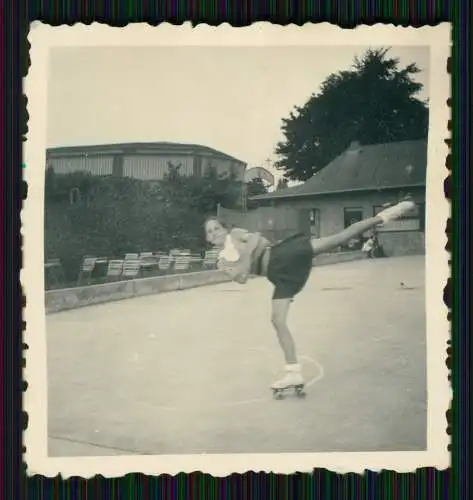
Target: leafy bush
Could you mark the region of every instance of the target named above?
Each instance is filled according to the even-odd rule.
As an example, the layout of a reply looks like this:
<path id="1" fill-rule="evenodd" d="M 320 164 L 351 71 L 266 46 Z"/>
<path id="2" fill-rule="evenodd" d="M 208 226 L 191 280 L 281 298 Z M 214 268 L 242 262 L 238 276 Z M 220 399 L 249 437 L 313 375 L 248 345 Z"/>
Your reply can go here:
<path id="1" fill-rule="evenodd" d="M 151 251 L 168 251 L 173 248 L 185 248 L 196 252 L 204 250 L 206 245 L 202 225 L 206 216 L 216 213 L 217 203 L 237 209 L 240 201 L 241 185 L 232 178 L 219 178 L 214 171 L 210 171 L 202 178 L 181 176 L 172 170 L 164 180 L 158 183 L 122 177 L 101 177 L 82 172 L 61 175 L 47 169 L 45 186 L 45 258 L 60 258 L 67 281 L 75 281 L 83 258 L 87 255 L 118 257 L 130 252 Z"/>

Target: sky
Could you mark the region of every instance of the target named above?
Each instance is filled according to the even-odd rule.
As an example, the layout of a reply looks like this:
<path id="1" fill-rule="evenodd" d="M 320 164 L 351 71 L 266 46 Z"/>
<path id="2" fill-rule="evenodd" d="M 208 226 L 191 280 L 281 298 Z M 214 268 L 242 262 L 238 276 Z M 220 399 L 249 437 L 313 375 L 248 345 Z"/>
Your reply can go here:
<path id="1" fill-rule="evenodd" d="M 356 56 L 361 56 L 369 47 L 339 46 L 287 47 L 131 47 L 53 48 L 49 62 L 47 147 L 139 142 L 167 141 L 206 145 L 229 154 L 253 166 L 266 166 L 279 177 L 271 165 L 277 158 L 274 153 L 277 142 L 284 138 L 281 132 L 282 118 L 287 118 L 294 106 L 302 106 L 330 74 L 350 67 Z M 426 86 L 419 97 L 426 100 L 429 96 L 429 47 L 394 46 L 388 54 L 399 58 L 401 68 L 415 61 L 422 71 L 415 78 Z"/>

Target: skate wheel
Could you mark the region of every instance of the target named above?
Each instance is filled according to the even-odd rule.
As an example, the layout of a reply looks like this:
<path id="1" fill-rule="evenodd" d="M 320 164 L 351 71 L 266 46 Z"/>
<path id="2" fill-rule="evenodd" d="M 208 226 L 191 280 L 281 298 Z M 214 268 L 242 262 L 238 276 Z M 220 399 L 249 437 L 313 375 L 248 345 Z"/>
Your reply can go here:
<path id="1" fill-rule="evenodd" d="M 303 398 L 307 395 L 306 394 L 304 390 L 304 386 L 303 385 L 299 385 L 294 387 L 297 397 Z"/>

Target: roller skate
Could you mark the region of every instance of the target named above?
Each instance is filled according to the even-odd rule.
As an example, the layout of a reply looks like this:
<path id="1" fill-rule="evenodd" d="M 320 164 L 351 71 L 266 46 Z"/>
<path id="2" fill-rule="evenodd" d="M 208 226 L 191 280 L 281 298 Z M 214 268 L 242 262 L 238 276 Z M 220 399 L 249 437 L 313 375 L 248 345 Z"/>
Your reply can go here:
<path id="1" fill-rule="evenodd" d="M 297 397 L 304 397 L 307 395 L 304 391 L 304 380 L 301 374 L 301 366 L 298 364 L 293 364 L 285 366 L 286 375 L 281 379 L 272 384 L 271 389 L 272 389 L 274 398 L 280 400 L 284 398 L 284 393 L 289 390 L 293 389 Z"/>
<path id="2" fill-rule="evenodd" d="M 416 205 L 411 199 L 407 198 L 402 201 L 383 210 L 376 215 L 382 219 L 383 225 L 404 215 L 414 209 Z"/>

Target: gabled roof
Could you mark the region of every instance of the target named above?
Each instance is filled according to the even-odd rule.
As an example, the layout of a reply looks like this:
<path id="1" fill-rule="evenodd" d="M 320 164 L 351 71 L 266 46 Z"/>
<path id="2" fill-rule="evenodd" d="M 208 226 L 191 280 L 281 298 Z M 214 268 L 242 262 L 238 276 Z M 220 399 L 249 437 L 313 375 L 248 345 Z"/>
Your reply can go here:
<path id="1" fill-rule="evenodd" d="M 403 188 L 426 185 L 427 152 L 427 140 L 415 140 L 363 146 L 354 143 L 342 154 L 304 183 L 299 185 L 263 195 L 253 196 L 251 200 L 265 200 L 338 193 L 375 190 L 394 188 Z"/>
<path id="2" fill-rule="evenodd" d="M 137 150 L 145 150 L 152 154 L 155 151 L 160 153 L 165 152 L 180 154 L 191 154 L 198 153 L 214 155 L 232 161 L 240 163 L 246 163 L 227 154 L 210 147 L 202 145 L 167 142 L 145 142 L 141 143 L 119 143 L 113 144 L 91 145 L 56 147 L 47 149 L 47 155 L 60 156 L 83 154 L 119 153 L 123 154 L 127 153 L 130 154 Z"/>

